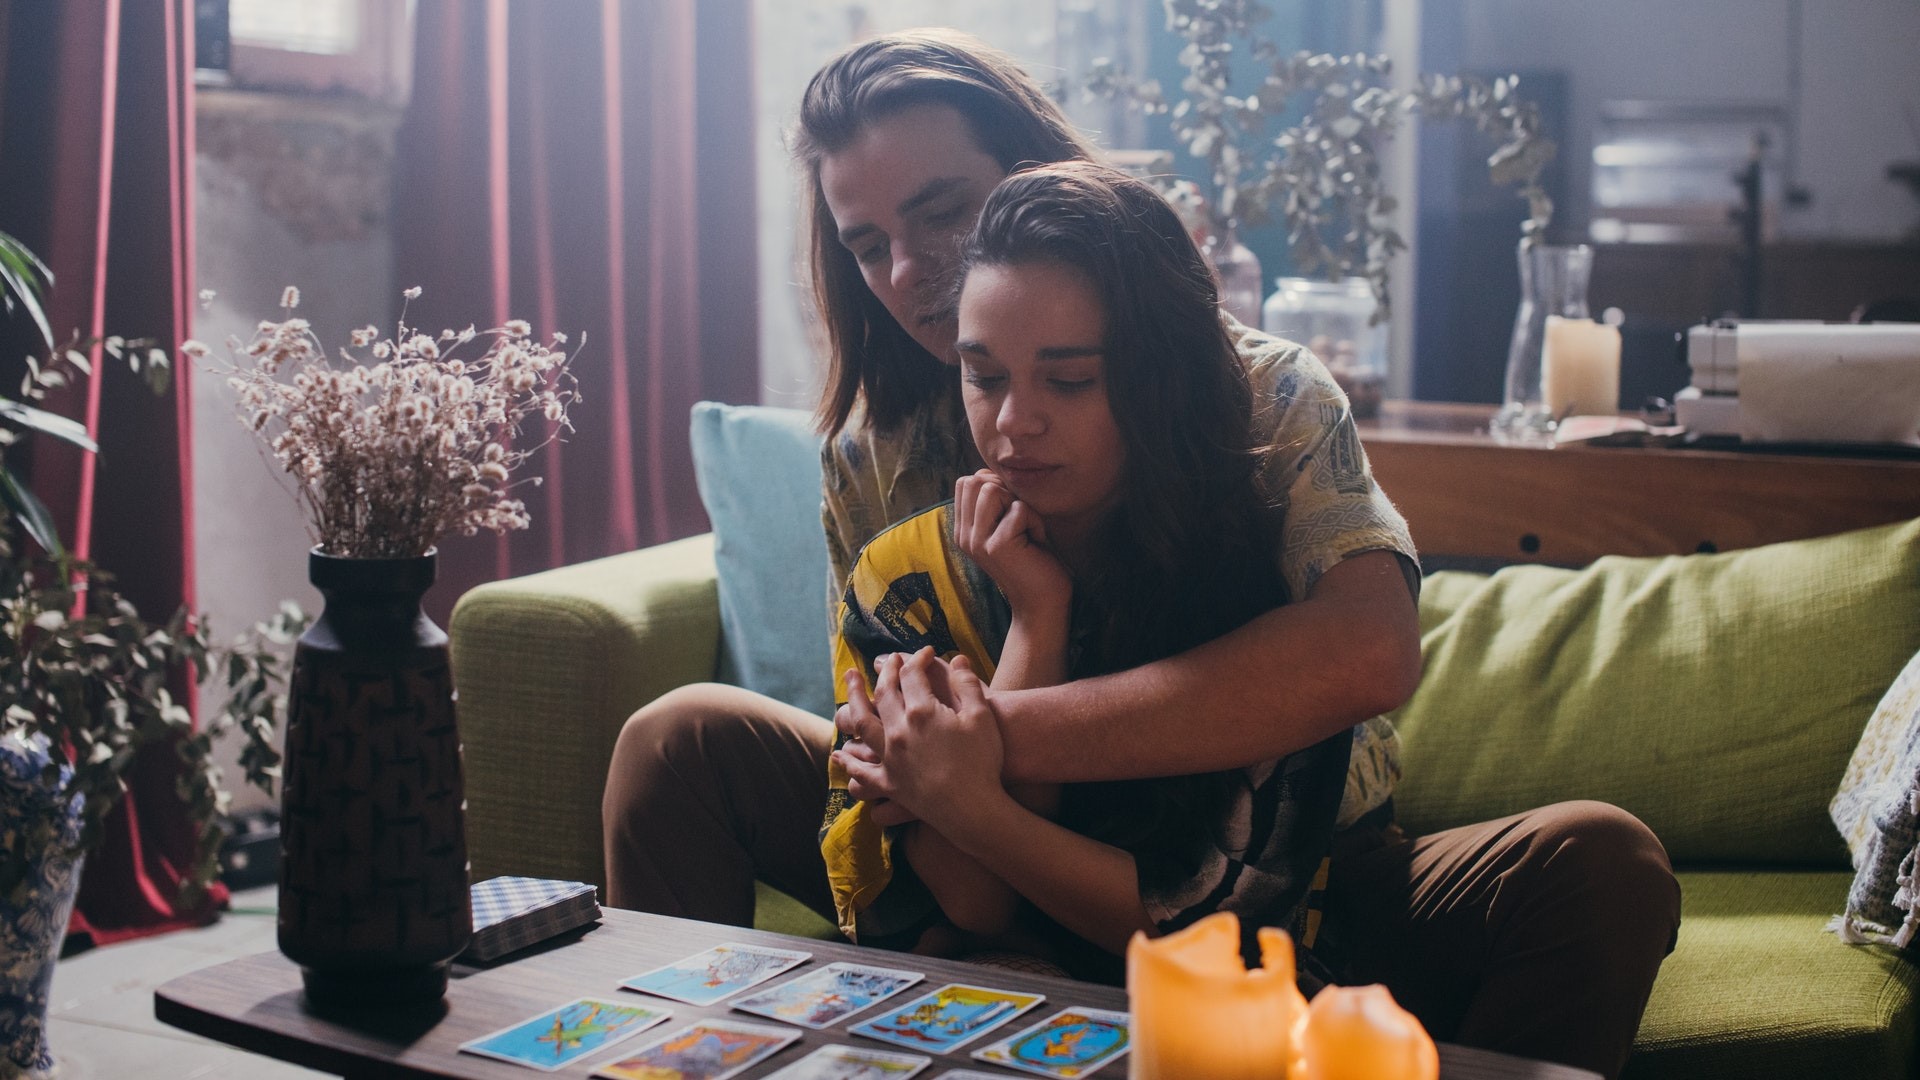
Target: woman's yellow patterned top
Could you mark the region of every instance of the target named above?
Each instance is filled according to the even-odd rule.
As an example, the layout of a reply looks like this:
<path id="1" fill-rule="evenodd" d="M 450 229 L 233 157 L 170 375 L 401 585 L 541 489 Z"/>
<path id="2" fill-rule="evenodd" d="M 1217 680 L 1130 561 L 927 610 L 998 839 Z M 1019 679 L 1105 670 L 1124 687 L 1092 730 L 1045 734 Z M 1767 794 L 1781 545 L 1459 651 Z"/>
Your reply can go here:
<path id="1" fill-rule="evenodd" d="M 1343 733 L 1279 759 L 1240 770 L 1235 791 L 1216 821 L 1181 822 L 1177 827 L 1190 860 L 1169 874 L 1165 855 L 1136 850 L 1143 907 L 1163 931 L 1176 930 L 1218 910 L 1234 910 L 1249 925 L 1286 925 L 1306 950 L 1314 944 L 1329 852 L 1352 740 Z M 951 502 L 922 512 L 882 532 L 863 549 L 847 579 L 834 651 L 836 671 L 856 670 L 870 693 L 878 656 L 930 647 L 944 660 L 964 654 L 989 681 L 1004 645 L 1011 612 L 1004 596 L 952 539 Z M 937 914 L 937 905 L 904 861 L 896 859 L 890 836 L 870 819 L 868 804 L 849 801 L 845 771 L 834 765 L 829 770 L 829 797 L 819 834 L 840 929 L 865 944 L 907 937 Z M 1098 830 L 1111 822 L 1067 816 L 1060 821 L 1076 831 Z M 1204 725 L 1204 718 L 1188 716 L 1168 722 Z M 1151 797 L 1145 790 L 1129 790 L 1127 798 Z"/>

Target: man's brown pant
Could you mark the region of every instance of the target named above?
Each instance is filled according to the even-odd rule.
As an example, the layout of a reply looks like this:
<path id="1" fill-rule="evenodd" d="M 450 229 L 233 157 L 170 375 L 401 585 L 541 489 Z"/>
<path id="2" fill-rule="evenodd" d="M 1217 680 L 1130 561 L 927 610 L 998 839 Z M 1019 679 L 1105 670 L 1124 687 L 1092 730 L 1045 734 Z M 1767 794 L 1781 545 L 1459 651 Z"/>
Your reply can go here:
<path id="1" fill-rule="evenodd" d="M 1615 1077 L 1626 1059 L 1659 964 L 1672 947 L 1679 920 L 1679 891 L 1661 844 L 1637 818 L 1605 803 L 1569 802 L 1498 820 L 1410 839 L 1393 830 L 1353 830 L 1339 837 L 1334 854 L 1323 931 L 1344 966 L 1343 983 L 1382 983 L 1441 1040 L 1571 1064 Z M 614 753 L 603 805 L 609 904 L 741 926 L 752 922 L 755 878 L 762 879 L 831 919 L 832 905 L 816 837 L 826 797 L 826 759 L 834 736 L 830 722 L 737 687 L 702 685 L 676 689 L 635 714 L 623 729 Z"/>

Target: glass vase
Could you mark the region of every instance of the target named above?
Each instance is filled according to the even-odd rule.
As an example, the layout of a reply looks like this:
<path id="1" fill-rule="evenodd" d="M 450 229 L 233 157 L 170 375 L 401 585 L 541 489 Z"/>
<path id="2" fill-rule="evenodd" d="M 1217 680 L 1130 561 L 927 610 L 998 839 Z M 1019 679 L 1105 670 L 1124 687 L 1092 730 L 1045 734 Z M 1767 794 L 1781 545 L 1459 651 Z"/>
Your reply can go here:
<path id="1" fill-rule="evenodd" d="M 1221 306 L 1239 322 L 1249 327 L 1258 327 L 1261 321 L 1262 285 L 1261 265 L 1256 255 L 1238 240 L 1235 227 L 1230 223 L 1219 233 L 1209 236 L 1204 247 L 1204 252 L 1214 268 L 1219 280 Z"/>
<path id="2" fill-rule="evenodd" d="M 435 577 L 435 555 L 388 559 L 339 558 L 313 550 L 308 575 L 325 599 L 324 610 L 295 647 L 284 768 L 278 939 L 281 951 L 301 966 L 308 998 L 326 1004 L 436 1000 L 445 993 L 448 965 L 469 943 L 471 924 L 462 768 L 447 636 L 421 609 L 420 599 Z"/>
<path id="3" fill-rule="evenodd" d="M 1492 434 L 1518 442 L 1550 441 L 1555 422 L 1543 401 L 1542 383 L 1547 316 L 1589 319 L 1587 294 L 1592 265 L 1592 249 L 1586 245 L 1549 245 L 1522 239 L 1518 248 L 1521 296 L 1510 344 L 1503 404 L 1492 425 Z"/>

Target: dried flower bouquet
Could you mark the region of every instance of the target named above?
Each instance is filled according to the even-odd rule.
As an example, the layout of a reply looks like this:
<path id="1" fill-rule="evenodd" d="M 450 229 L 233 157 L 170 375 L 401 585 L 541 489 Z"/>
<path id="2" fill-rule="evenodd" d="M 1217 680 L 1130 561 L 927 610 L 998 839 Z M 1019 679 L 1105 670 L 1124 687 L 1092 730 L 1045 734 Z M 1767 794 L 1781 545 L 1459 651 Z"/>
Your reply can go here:
<path id="1" fill-rule="evenodd" d="M 425 554 L 444 534 L 525 529 L 530 521 L 524 502 L 513 496 L 512 474 L 533 453 L 571 427 L 567 411 L 580 397 L 559 332 L 543 345 L 521 319 L 488 330 L 444 330 L 432 337 L 406 325 L 404 309 L 393 336 L 384 339 L 373 325 L 353 331 L 335 366 L 306 320 L 292 316 L 300 295 L 291 286 L 282 295 L 283 321 L 261 321 L 251 341 L 229 340 L 235 364 L 225 369 L 241 420 L 260 437 L 292 482 L 321 553 L 348 558 L 403 558 Z M 529 440 L 523 426 L 533 416 L 546 425 L 540 437 Z M 183 350 L 197 359 L 209 354 L 206 345 L 189 341 Z M 409 301 L 421 293 L 416 286 L 403 294 Z"/>

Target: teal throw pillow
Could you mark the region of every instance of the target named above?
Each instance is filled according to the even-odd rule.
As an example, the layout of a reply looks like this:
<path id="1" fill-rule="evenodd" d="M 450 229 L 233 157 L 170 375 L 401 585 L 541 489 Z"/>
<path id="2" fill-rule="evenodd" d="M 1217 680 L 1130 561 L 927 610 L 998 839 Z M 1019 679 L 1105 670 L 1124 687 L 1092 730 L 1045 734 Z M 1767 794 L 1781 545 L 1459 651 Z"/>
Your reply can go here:
<path id="1" fill-rule="evenodd" d="M 713 528 L 722 632 L 720 678 L 823 716 L 831 716 L 833 688 L 826 616 L 828 563 L 820 516 L 819 439 L 806 412 L 792 409 L 699 402 L 692 409 L 691 438 L 697 485 Z"/>

